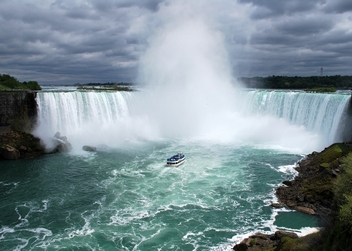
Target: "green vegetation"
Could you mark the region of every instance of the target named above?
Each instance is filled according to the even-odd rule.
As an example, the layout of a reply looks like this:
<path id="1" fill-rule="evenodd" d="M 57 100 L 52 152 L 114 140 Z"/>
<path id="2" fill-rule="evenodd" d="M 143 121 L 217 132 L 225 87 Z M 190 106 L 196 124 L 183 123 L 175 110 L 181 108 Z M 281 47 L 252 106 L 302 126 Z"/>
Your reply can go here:
<path id="1" fill-rule="evenodd" d="M 332 87 L 320 87 L 322 88 L 315 87 L 317 88 L 305 89 L 304 90 L 304 91 L 309 92 L 317 92 L 321 93 L 332 92 L 336 92 L 336 88 Z"/>
<path id="2" fill-rule="evenodd" d="M 22 89 L 37 90 L 41 90 L 41 88 L 37 81 L 22 82 L 18 81 L 15 77 L 5 74 L 0 74 L 0 90 L 5 90 Z"/>
<path id="3" fill-rule="evenodd" d="M 77 87 L 77 90 L 86 90 L 103 91 L 133 91 L 133 89 L 131 87 L 127 86 L 122 86 L 116 85 L 110 86 L 111 85 L 107 86 L 98 86 L 100 87 L 94 86 L 81 86 Z"/>
<path id="4" fill-rule="evenodd" d="M 344 76 L 336 75 L 334 76 L 324 76 L 320 77 L 318 76 L 302 77 L 294 76 L 296 77 L 278 76 L 261 77 L 245 78 L 240 78 L 239 81 L 243 83 L 246 87 L 253 88 L 276 89 L 298 89 L 317 92 L 333 92 L 337 89 L 352 89 L 352 76 Z"/>
<path id="5" fill-rule="evenodd" d="M 348 250 L 352 250 L 352 145 L 345 143 L 335 143 L 319 153 L 314 153 L 305 160 L 303 160 L 298 170 L 301 174 L 295 179 L 299 186 L 292 188 L 305 195 L 305 201 L 314 203 L 317 208 L 323 206 L 329 208 L 329 210 L 324 210 L 322 216 L 321 220 L 324 230 L 320 233 L 314 234 L 303 238 L 293 239 L 286 237 L 281 240 L 280 250 Z"/>
<path id="6" fill-rule="evenodd" d="M 319 200 L 324 201 L 331 197 L 331 213 L 324 216 L 323 221 L 325 225 L 320 237 L 314 237 L 320 239 L 320 244 L 312 248 L 304 249 L 304 243 L 299 243 L 302 241 L 308 241 L 301 238 L 294 240 L 287 239 L 282 242 L 282 250 L 352 250 L 352 157 L 351 146 L 347 144 L 338 143 L 330 146 L 320 153 L 315 156 L 313 160 L 309 163 L 309 168 L 312 168 L 308 176 L 303 181 L 302 188 L 307 197 L 311 196 Z M 339 173 L 335 179 L 330 170 L 334 170 Z"/>
<path id="7" fill-rule="evenodd" d="M 78 83 L 74 85 L 78 86 L 77 89 L 78 90 L 85 90 L 104 91 L 133 91 L 133 84 L 131 83 L 119 82 L 108 82 L 106 83 L 92 83 L 80 84 Z"/>
<path id="8" fill-rule="evenodd" d="M 331 174 L 331 170 L 337 169 L 339 165 L 339 159 L 342 159 L 349 154 L 352 150 L 352 148 L 345 144 L 341 143 L 335 143 L 314 157 L 309 164 L 310 171 L 309 175 L 302 180 L 302 184 L 301 189 L 308 199 L 313 198 L 321 201 L 328 200 L 333 197 L 334 191 L 333 193 L 336 178 Z"/>
<path id="9" fill-rule="evenodd" d="M 87 83 L 83 84 L 77 83 L 74 85 L 79 86 L 113 86 L 117 85 L 124 86 L 131 86 L 135 85 L 133 83 L 123 82 L 108 82 L 102 83 L 96 82 L 94 83 Z"/>
<path id="10" fill-rule="evenodd" d="M 283 237 L 281 240 L 281 249 L 279 249 L 283 251 L 290 250 L 303 250 L 301 251 L 309 250 L 309 246 L 307 242 L 306 242 L 302 239 L 297 238 L 295 239 L 288 237 Z"/>
<path id="11" fill-rule="evenodd" d="M 334 185 L 334 208 L 333 217 L 330 228 L 326 230 L 327 240 L 324 247 L 327 250 L 351 250 L 352 246 L 352 152 L 345 157 L 341 161 L 341 175 L 339 175 Z"/>

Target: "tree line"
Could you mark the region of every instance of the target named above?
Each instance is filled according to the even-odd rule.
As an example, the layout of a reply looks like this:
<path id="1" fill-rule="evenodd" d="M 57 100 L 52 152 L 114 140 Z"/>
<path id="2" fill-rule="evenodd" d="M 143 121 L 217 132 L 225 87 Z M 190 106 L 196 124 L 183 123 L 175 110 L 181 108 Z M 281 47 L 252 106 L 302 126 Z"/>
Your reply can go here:
<path id="1" fill-rule="evenodd" d="M 6 74 L 0 74 L 0 90 L 22 89 L 39 90 L 41 90 L 41 88 L 37 81 L 20 82 L 14 77 L 10 75 Z"/>
<path id="2" fill-rule="evenodd" d="M 339 75 L 331 76 L 318 76 L 302 77 L 296 76 L 292 77 L 284 76 L 274 76 L 262 77 L 244 78 L 239 78 L 239 81 L 243 83 L 246 87 L 251 88 L 276 89 L 310 89 L 325 88 L 348 89 L 352 89 L 352 76 L 343 76 Z"/>
<path id="3" fill-rule="evenodd" d="M 133 83 L 125 82 L 108 82 L 102 83 L 98 82 L 95 82 L 91 83 L 84 83 L 86 84 L 76 83 L 73 85 L 78 86 L 114 86 L 118 85 L 123 86 L 130 86 L 134 85 Z"/>

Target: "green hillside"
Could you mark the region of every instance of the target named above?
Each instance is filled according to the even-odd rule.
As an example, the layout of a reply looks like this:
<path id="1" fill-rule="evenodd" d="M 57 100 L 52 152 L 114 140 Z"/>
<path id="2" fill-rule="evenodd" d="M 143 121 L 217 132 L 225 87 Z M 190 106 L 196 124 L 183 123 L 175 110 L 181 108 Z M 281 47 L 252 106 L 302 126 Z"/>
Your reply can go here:
<path id="1" fill-rule="evenodd" d="M 6 74 L 0 74 L 0 90 L 5 90 L 22 89 L 37 90 L 41 90 L 41 88 L 37 81 L 20 82 L 14 77 L 10 75 Z"/>

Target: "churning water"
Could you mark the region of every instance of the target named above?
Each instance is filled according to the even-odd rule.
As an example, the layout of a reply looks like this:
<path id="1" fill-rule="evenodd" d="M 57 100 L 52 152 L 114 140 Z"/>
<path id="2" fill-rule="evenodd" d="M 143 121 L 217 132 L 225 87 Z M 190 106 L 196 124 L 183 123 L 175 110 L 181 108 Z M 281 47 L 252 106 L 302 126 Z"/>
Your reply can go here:
<path id="1" fill-rule="evenodd" d="M 34 132 L 50 150 L 53 146 L 51 138 L 58 131 L 73 144 L 73 152 L 47 155 L 37 159 L 1 162 L 0 177 L 1 214 L 0 245 L 1 250 L 177 250 L 229 250 L 246 235 L 257 231 L 269 233 L 279 228 L 295 230 L 303 234 L 317 227 L 316 218 L 288 210 L 271 208 L 270 204 L 276 200 L 274 190 L 281 182 L 294 176 L 294 164 L 312 150 L 320 150 L 339 139 L 338 128 L 350 96 L 341 94 L 312 94 L 296 92 L 261 91 L 235 89 L 232 84 L 232 68 L 225 44 L 226 39 L 218 29 L 221 23 L 214 20 L 213 9 L 202 1 L 171 1 L 160 5 L 152 22 L 158 28 L 145 30 L 151 34 L 146 49 L 141 57 L 138 76 L 142 91 L 129 93 L 123 92 L 66 91 L 54 90 L 38 93 L 38 126 Z M 186 163 L 176 168 L 165 167 L 166 158 L 181 150 L 186 155 Z M 98 147 L 95 153 L 81 151 L 83 145 Z M 234 8 L 239 12 L 234 14 L 240 19 L 244 16 L 242 9 Z M 219 1 L 214 1 L 214 7 L 219 8 Z M 238 19 L 240 26 L 247 22 Z M 214 11 L 223 15 L 224 11 Z"/>
<path id="2" fill-rule="evenodd" d="M 50 138 L 59 130 L 74 146 L 73 152 L 47 155 L 37 159 L 2 162 L 0 181 L 1 209 L 0 250 L 231 250 L 232 246 L 248 234 L 259 231 L 267 233 L 280 229 L 288 229 L 303 234 L 313 230 L 317 225 L 317 218 L 289 210 L 271 208 L 270 204 L 276 201 L 274 190 L 283 180 L 290 179 L 295 175 L 294 165 L 303 155 L 326 146 L 323 142 L 333 143 L 337 129 L 336 120 L 340 120 L 349 99 L 349 95 L 337 94 L 313 94 L 289 92 L 243 90 L 238 92 L 234 106 L 225 112 L 194 114 L 193 119 L 183 106 L 163 112 L 161 108 L 155 113 L 141 112 L 144 104 L 148 110 L 154 106 L 144 102 L 154 95 L 144 91 L 131 93 L 107 92 L 50 91 L 38 93 L 39 123 L 36 133 L 50 149 Z M 186 156 L 186 162 L 178 167 L 165 167 L 166 158 L 182 150 Z M 99 151 L 94 153 L 81 151 L 83 145 L 97 146 Z"/>

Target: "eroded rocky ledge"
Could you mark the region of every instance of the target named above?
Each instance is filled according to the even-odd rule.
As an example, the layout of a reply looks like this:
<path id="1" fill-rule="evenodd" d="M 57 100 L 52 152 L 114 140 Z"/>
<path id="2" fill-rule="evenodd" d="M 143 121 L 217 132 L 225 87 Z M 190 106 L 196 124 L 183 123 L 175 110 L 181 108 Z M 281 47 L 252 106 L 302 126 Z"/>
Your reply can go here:
<path id="1" fill-rule="evenodd" d="M 276 188 L 276 193 L 280 201 L 279 203 L 272 204 L 273 207 L 288 207 L 304 213 L 315 215 L 319 217 L 329 217 L 332 210 L 333 202 L 333 187 L 336 177 L 340 175 L 341 158 L 352 152 L 352 143 L 335 143 L 319 153 L 315 152 L 311 153 L 298 163 L 296 169 L 298 173 L 294 180 L 284 181 L 282 185 Z M 295 233 L 279 231 L 270 235 L 258 233 L 245 239 L 240 243 L 235 245 L 233 249 L 237 251 L 270 250 L 280 251 L 281 250 L 310 250 L 317 245 L 323 242 L 319 232 L 298 238 Z"/>
<path id="2" fill-rule="evenodd" d="M 26 158 L 31 158 L 41 156 L 44 152 L 44 147 L 40 144 L 40 140 L 31 134 L 19 131 L 17 131 L 7 128 L 0 134 L 0 159 L 11 160 L 21 159 Z"/>

